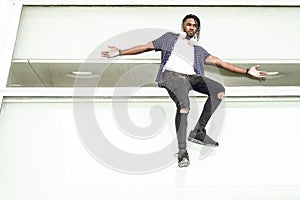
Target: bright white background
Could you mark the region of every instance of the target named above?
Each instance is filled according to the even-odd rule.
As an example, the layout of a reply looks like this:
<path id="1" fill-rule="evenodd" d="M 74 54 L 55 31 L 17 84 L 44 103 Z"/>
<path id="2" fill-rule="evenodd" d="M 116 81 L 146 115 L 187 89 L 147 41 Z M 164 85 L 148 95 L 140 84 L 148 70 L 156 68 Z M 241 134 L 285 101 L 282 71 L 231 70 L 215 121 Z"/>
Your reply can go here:
<path id="1" fill-rule="evenodd" d="M 137 192 L 141 190 L 145 191 L 144 196 L 151 200 L 152 192 L 163 194 L 167 191 L 173 193 L 166 196 L 171 197 L 176 194 L 183 195 L 184 191 L 188 191 L 190 197 L 199 197 L 207 195 L 216 198 L 228 195 L 237 198 L 242 195 L 259 199 L 271 199 L 282 197 L 293 199 L 299 198 L 300 173 L 299 174 L 300 163 L 298 153 L 300 149 L 300 141 L 298 120 L 300 111 L 299 100 L 292 99 L 278 100 L 270 99 L 258 101 L 254 99 L 247 101 L 228 98 L 225 103 L 226 111 L 226 119 L 219 139 L 220 147 L 212 149 L 193 144 L 189 149 L 192 164 L 186 169 L 179 169 L 175 163 L 171 166 L 155 173 L 144 175 L 130 175 L 117 172 L 102 165 L 93 158 L 82 144 L 79 138 L 73 117 L 72 103 L 57 103 L 44 101 L 40 103 L 16 102 L 12 99 L 4 104 L 0 119 L 0 156 L 1 160 L 0 171 L 0 182 L 2 199 L 40 199 L 46 195 L 50 199 L 85 199 L 86 195 L 91 195 L 88 199 L 98 199 L 97 195 L 93 196 L 93 192 L 107 194 L 113 199 L 123 195 L 126 200 L 131 191 Z M 149 107 L 160 105 L 167 114 L 167 125 L 159 135 L 149 140 L 135 140 L 131 138 L 126 138 L 116 125 L 111 110 L 112 106 L 109 100 L 103 100 L 95 104 L 96 117 L 101 128 L 114 145 L 125 151 L 145 153 L 157 150 L 164 147 L 174 136 L 173 120 L 174 111 L 172 102 L 168 100 L 163 100 L 151 103 L 138 100 L 130 105 L 131 116 L 134 123 L 140 124 L 149 124 Z M 203 100 L 199 99 L 199 107 L 203 106 Z M 197 193 L 203 190 L 203 194 Z"/>
<path id="2" fill-rule="evenodd" d="M 72 116 L 72 105 L 68 103 L 29 103 L 32 99 L 24 103 L 15 103 L 8 101 L 3 105 L 0 118 L 0 198 L 5 200 L 36 199 L 154 199 L 198 199 L 202 197 L 208 199 L 300 199 L 299 154 L 299 100 L 283 102 L 279 100 L 272 104 L 268 102 L 240 102 L 236 104 L 228 104 L 226 112 L 226 120 L 219 139 L 221 146 L 210 152 L 208 157 L 201 159 L 199 152 L 207 150 L 195 145 L 191 147 L 190 151 L 192 164 L 188 169 L 179 169 L 174 165 L 162 171 L 153 174 L 137 176 L 118 173 L 103 166 L 94 160 L 80 143 Z M 287 43 L 281 41 L 284 49 L 291 47 L 296 50 L 289 54 L 282 52 L 285 59 L 298 59 L 297 54 L 299 45 L 291 46 L 299 31 L 297 26 L 281 23 L 279 31 L 276 23 L 271 24 L 272 33 L 261 42 L 276 48 L 276 43 L 270 43 L 269 37 L 272 39 L 285 33 L 285 27 L 292 28 L 291 37 L 285 39 Z M 8 48 L 10 32 L 8 32 L 10 13 L 12 4 L 7 1 L 0 1 L 0 52 L 1 64 Z M 223 28 L 221 32 L 205 21 L 205 31 L 201 38 L 208 38 L 208 33 L 220 36 L 219 39 L 226 42 L 223 37 L 230 37 Z M 113 123 L 110 113 L 110 104 L 99 103 L 96 108 L 107 115 L 107 127 Z M 228 59 L 232 59 L 231 54 L 223 49 L 218 49 L 214 47 L 215 53 Z M 248 47 L 260 50 L 251 52 L 259 58 L 264 48 L 252 43 Z M 170 27 L 175 29 L 179 26 L 176 19 L 165 19 L 174 22 Z M 82 49 L 87 52 L 95 47 L 88 43 Z M 145 123 L 149 122 L 145 116 L 138 114 L 137 118 Z M 251 32 L 245 23 L 240 33 Z M 277 56 L 279 52 L 273 51 L 263 52 L 271 56 Z M 242 59 L 246 52 L 242 50 L 237 56 Z M 232 28 L 239 19 L 235 19 L 229 24 Z M 171 134 L 172 126 L 169 130 L 164 130 L 164 134 Z M 290 15 L 274 14 L 288 19 Z M 254 34 L 259 40 L 259 30 L 255 30 Z M 146 110 L 137 110 L 136 114 L 148 111 Z M 271 19 L 266 10 L 266 20 Z M 243 49 L 236 41 L 237 48 Z M 300 20 L 291 21 L 297 24 Z M 212 48 L 207 43 L 206 48 Z M 0 70 L 2 76 L 3 64 Z M 169 104 L 163 105 L 169 109 Z M 259 28 L 265 25 L 259 24 Z M 255 126 L 249 125 L 255 122 Z M 131 146 L 133 152 L 135 147 Z"/>

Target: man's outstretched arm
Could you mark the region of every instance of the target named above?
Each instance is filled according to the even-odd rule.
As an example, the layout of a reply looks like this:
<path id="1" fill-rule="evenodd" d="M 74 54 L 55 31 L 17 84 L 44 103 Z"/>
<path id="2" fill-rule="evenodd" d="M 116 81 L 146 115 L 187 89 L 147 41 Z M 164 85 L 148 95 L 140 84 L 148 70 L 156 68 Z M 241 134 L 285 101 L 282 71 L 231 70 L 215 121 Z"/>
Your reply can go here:
<path id="1" fill-rule="evenodd" d="M 149 43 L 142 45 L 135 46 L 128 49 L 122 50 L 114 46 L 108 46 L 109 50 L 103 51 L 101 53 L 102 56 L 107 58 L 111 58 L 116 57 L 122 55 L 134 55 L 149 51 L 154 50 L 154 46 L 152 42 L 149 42 Z"/>
<path id="2" fill-rule="evenodd" d="M 223 68 L 229 71 L 242 74 L 250 75 L 257 78 L 263 78 L 267 76 L 267 72 L 262 71 L 258 71 L 257 68 L 261 67 L 259 65 L 253 66 L 252 67 L 248 69 L 242 68 L 230 63 L 222 61 L 222 60 L 214 56 L 210 56 L 205 59 L 205 64 L 212 65 Z"/>

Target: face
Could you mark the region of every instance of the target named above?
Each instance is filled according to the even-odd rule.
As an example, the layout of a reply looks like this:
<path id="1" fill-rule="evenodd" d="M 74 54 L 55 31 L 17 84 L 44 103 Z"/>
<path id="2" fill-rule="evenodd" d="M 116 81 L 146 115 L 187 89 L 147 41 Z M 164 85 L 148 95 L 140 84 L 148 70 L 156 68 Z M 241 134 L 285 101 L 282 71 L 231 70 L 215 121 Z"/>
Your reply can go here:
<path id="1" fill-rule="evenodd" d="M 183 24 L 183 28 L 182 26 L 184 32 L 186 32 L 189 37 L 193 37 L 197 32 L 198 28 L 198 24 L 196 24 L 196 21 L 192 18 L 188 18 L 188 20 L 187 18 Z"/>

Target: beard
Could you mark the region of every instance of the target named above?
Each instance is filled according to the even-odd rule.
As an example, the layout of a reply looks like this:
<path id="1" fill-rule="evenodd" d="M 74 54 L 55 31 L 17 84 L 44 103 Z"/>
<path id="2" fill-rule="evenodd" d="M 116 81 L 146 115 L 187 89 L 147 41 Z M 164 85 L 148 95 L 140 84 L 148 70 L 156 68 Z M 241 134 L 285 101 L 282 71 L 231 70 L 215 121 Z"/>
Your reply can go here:
<path id="1" fill-rule="evenodd" d="M 194 37 L 196 33 L 197 32 L 191 31 L 185 31 L 187 35 L 187 36 L 192 37 Z"/>

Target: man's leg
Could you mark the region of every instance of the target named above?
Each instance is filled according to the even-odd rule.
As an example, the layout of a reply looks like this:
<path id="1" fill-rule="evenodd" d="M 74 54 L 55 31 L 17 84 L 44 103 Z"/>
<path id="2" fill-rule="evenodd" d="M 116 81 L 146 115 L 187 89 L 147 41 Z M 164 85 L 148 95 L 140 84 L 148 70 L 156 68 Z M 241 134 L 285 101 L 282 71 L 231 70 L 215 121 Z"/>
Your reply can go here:
<path id="1" fill-rule="evenodd" d="M 188 155 L 186 149 L 186 144 L 187 120 L 187 116 L 189 112 L 190 106 L 190 104 L 188 94 L 191 88 L 188 78 L 189 77 L 173 72 L 166 71 L 164 74 L 166 76 L 172 76 L 172 78 L 166 78 L 167 80 L 165 86 L 171 98 L 174 102 L 176 105 L 177 111 L 176 109 L 175 124 L 179 151 L 178 155 L 179 167 L 185 167 L 189 165 L 189 160 Z"/>
<path id="2" fill-rule="evenodd" d="M 206 134 L 205 128 L 209 120 L 221 102 L 223 97 L 225 93 L 225 88 L 219 83 L 215 81 L 205 77 L 201 76 L 191 76 L 190 78 L 192 87 L 195 91 L 209 95 L 204 105 L 204 107 L 199 119 L 194 129 L 191 133 L 189 139 L 191 141 L 201 144 L 213 146 L 218 146 L 218 143 L 214 141 L 209 137 Z"/>
<path id="3" fill-rule="evenodd" d="M 178 143 L 179 153 L 180 154 L 184 153 L 186 150 L 186 141 L 187 123 L 187 118 L 189 111 L 189 100 L 186 101 L 186 103 L 181 102 L 173 92 L 168 89 L 167 89 L 169 94 L 171 98 L 175 103 L 177 108 L 176 110 L 175 121 L 175 125 Z"/>

